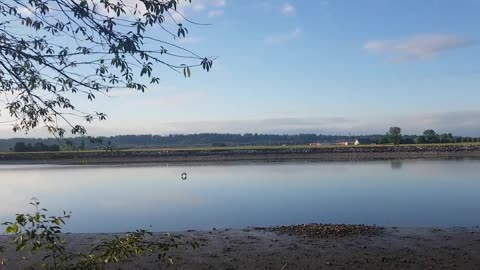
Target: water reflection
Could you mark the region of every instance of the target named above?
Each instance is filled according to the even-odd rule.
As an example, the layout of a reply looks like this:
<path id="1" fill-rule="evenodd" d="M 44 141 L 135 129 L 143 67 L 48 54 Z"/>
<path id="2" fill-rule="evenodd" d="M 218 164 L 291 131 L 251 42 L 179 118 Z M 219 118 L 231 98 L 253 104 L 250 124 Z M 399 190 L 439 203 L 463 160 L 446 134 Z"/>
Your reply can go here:
<path id="1" fill-rule="evenodd" d="M 401 160 L 391 160 L 390 163 L 392 169 L 395 170 L 401 169 L 403 165 L 403 161 Z"/>
<path id="2" fill-rule="evenodd" d="M 37 196 L 44 206 L 55 214 L 64 209 L 74 213 L 67 229 L 74 232 L 110 232 L 152 227 L 155 231 L 195 229 L 209 229 L 213 227 L 240 227 L 312 222 L 361 223 L 391 225 L 480 225 L 480 216 L 471 213 L 478 213 L 480 202 L 480 180 L 478 176 L 480 161 L 435 161 L 417 160 L 397 162 L 335 162 L 243 163 L 224 165 L 145 166 L 117 166 L 103 167 L 87 166 L 0 166 L 0 180 L 2 184 L 0 191 L 0 220 L 10 219 L 17 212 L 27 210 L 29 198 Z M 183 172 L 188 174 L 188 181 L 180 179 Z"/>

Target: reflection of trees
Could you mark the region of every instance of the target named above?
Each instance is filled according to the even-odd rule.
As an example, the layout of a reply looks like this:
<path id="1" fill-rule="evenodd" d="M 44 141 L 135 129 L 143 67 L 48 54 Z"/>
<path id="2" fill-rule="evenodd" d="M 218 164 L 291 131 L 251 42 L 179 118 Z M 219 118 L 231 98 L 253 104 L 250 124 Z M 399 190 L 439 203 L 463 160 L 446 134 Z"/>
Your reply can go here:
<path id="1" fill-rule="evenodd" d="M 401 169 L 403 165 L 403 161 L 401 160 L 391 160 L 390 163 L 392 169 Z"/>

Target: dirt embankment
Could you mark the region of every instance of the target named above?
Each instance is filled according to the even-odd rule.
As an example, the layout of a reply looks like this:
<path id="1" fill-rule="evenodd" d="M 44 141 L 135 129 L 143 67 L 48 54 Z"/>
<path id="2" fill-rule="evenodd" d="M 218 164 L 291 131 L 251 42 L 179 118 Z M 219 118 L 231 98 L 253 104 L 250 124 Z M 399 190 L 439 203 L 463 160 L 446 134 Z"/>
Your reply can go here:
<path id="1" fill-rule="evenodd" d="M 427 158 L 448 159 L 463 158 L 480 159 L 480 145 L 449 145 L 443 146 L 434 145 L 430 146 L 378 146 L 344 147 L 291 148 L 269 149 L 224 149 L 220 148 L 208 150 L 137 150 L 102 152 L 55 152 L 33 153 L 0 153 L 0 163 L 46 163 L 69 164 L 98 164 L 121 163 L 166 162 L 198 162 L 221 161 L 264 160 L 293 160 L 298 159 L 331 161 L 342 160 L 382 160 Z"/>

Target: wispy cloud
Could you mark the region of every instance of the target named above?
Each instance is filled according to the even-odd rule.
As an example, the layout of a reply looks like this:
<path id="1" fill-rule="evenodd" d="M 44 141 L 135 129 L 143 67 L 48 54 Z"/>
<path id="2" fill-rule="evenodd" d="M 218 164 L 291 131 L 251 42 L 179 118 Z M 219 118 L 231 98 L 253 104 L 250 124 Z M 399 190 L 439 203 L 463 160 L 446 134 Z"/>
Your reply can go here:
<path id="1" fill-rule="evenodd" d="M 213 17 L 222 15 L 227 4 L 227 0 L 196 0 L 191 2 L 185 1 L 180 1 L 177 9 L 178 13 L 174 12 L 172 14 L 177 21 L 182 21 L 183 17 L 179 14 L 181 14 L 188 17 L 189 12 L 191 11 L 199 13 L 207 13 L 208 17 Z"/>
<path id="2" fill-rule="evenodd" d="M 138 105 L 147 106 L 168 106 L 173 107 L 180 106 L 184 106 L 205 98 L 208 96 L 207 92 L 196 91 L 194 92 L 187 92 L 179 94 L 168 96 L 157 98 L 148 98 L 150 99 L 140 101 Z"/>
<path id="3" fill-rule="evenodd" d="M 406 115 L 402 115 L 388 119 L 376 120 L 368 120 L 360 118 L 332 117 L 310 117 L 273 118 L 263 119 L 240 120 L 206 121 L 163 123 L 165 130 L 169 130 L 183 133 L 206 132 L 229 132 L 240 133 L 249 132 L 287 134 L 307 133 L 338 134 L 384 134 L 389 127 L 395 125 L 401 126 L 405 134 L 422 134 L 425 129 L 433 129 L 439 133 L 446 133 L 451 132 L 457 135 L 468 136 L 478 136 L 480 133 L 480 111 L 456 111 L 452 112 L 441 112 L 425 114 Z"/>
<path id="4" fill-rule="evenodd" d="M 431 128 L 441 133 L 446 132 L 451 132 L 458 135 L 478 136 L 480 133 L 480 111 L 453 111 L 451 112 L 440 112 L 407 116 L 398 118 L 398 121 L 404 126 L 418 134 L 420 134 L 424 129 Z"/>
<path id="5" fill-rule="evenodd" d="M 171 15 L 176 22 L 180 22 L 184 20 L 184 16 L 188 17 L 191 12 L 201 13 L 201 12 L 209 14 L 212 10 L 216 10 L 215 14 L 220 15 L 227 4 L 227 0 L 196 0 L 191 2 L 187 1 L 179 1 L 176 11 L 171 11 Z M 141 4 L 138 0 L 123 0 L 124 4 L 129 7 L 134 7 L 137 5 L 138 10 L 142 13 L 146 12 L 145 5 Z M 104 9 L 100 3 L 100 0 L 92 0 L 97 3 L 100 8 L 100 12 L 106 15 L 113 15 L 113 9 L 108 12 Z M 133 12 L 127 12 L 126 16 L 133 16 Z M 23 12 L 29 12 L 25 9 L 19 11 Z"/>
<path id="6" fill-rule="evenodd" d="M 28 16 L 33 15 L 33 13 L 29 8 L 25 7 L 20 7 L 19 9 L 18 7 L 18 11 L 17 9 L 18 13 L 19 13 L 24 16 Z"/>
<path id="7" fill-rule="evenodd" d="M 210 8 L 217 8 L 226 6 L 226 0 L 195 0 L 197 1 L 192 1 L 192 3 L 187 3 L 184 6 L 188 8 L 189 7 L 193 9 L 195 11 L 200 12 L 198 11 L 203 11 Z"/>
<path id="8" fill-rule="evenodd" d="M 295 14 L 296 10 L 296 8 L 291 4 L 287 2 L 283 4 L 280 10 L 283 15 L 287 16 L 291 16 Z"/>
<path id="9" fill-rule="evenodd" d="M 443 34 L 423 34 L 400 39 L 384 40 L 375 40 L 367 41 L 364 45 L 364 49 L 370 53 L 383 54 L 387 55 L 388 59 L 392 61 L 399 62 L 422 60 L 427 60 L 432 58 L 445 51 L 469 46 L 473 43 L 472 41 L 461 37 Z"/>
<path id="10" fill-rule="evenodd" d="M 216 10 L 212 10 L 208 12 L 208 17 L 213 18 L 211 17 L 216 17 L 220 16 L 224 14 L 224 10 L 220 9 Z"/>
<path id="11" fill-rule="evenodd" d="M 178 42 L 181 44 L 195 44 L 199 43 L 203 41 L 203 38 L 199 37 L 189 36 L 187 37 L 178 39 Z"/>
<path id="12" fill-rule="evenodd" d="M 96 136 L 103 135 L 134 134 L 160 134 L 213 132 L 226 133 L 260 133 L 283 134 L 313 133 L 320 134 L 384 134 L 390 126 L 400 126 L 405 134 L 422 134 L 425 129 L 433 129 L 439 133 L 451 133 L 461 136 L 473 136 L 478 137 L 480 133 L 480 110 L 472 111 L 462 111 L 440 112 L 425 114 L 400 115 L 379 119 L 356 117 L 286 117 L 255 119 L 207 120 L 165 122 L 161 120 L 146 123 L 132 122 L 128 120 L 115 121 L 111 120 L 100 123 L 96 122 L 87 127 L 90 135 Z M 138 104 L 144 106 L 175 107 L 188 105 L 208 96 L 202 92 L 192 92 L 155 99 L 145 100 Z M 26 137 L 21 133 L 12 133 L 10 125 L 0 123 L 0 137 Z M 45 129 L 36 129 L 29 133 L 27 137 L 49 137 Z"/>
<path id="13" fill-rule="evenodd" d="M 281 118 L 263 119 L 241 120 L 198 121 L 186 122 L 156 123 L 155 126 L 160 129 L 156 131 L 151 131 L 154 133 L 158 132 L 167 133 L 199 133 L 208 132 L 231 133 L 268 133 L 285 134 L 310 133 L 327 133 L 329 134 L 343 131 L 355 123 L 350 120 L 338 117 L 324 118 Z"/>
<path id="14" fill-rule="evenodd" d="M 282 33 L 280 34 L 267 36 L 264 40 L 266 44 L 273 45 L 284 43 L 298 38 L 302 36 L 302 32 L 301 28 L 297 28 L 287 33 Z"/>

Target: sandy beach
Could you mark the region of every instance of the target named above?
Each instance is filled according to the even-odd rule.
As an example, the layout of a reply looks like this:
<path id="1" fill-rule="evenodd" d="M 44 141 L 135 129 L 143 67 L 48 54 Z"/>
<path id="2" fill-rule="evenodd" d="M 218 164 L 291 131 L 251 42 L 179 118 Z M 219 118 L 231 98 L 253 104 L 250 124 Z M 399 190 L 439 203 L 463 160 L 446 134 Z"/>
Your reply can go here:
<path id="1" fill-rule="evenodd" d="M 208 231 L 193 231 L 173 233 L 184 240 L 197 241 L 201 247 L 196 250 L 180 247 L 172 253 L 175 263 L 171 269 L 316 269 L 480 269 L 480 231 L 479 227 L 467 228 L 428 228 L 390 227 L 374 234 L 333 235 L 317 237 L 255 229 L 251 228 L 241 230 L 219 229 Z M 68 250 L 85 250 L 102 237 L 111 237 L 111 234 L 67 234 Z M 137 258 L 127 263 L 114 265 L 111 269 L 160 269 L 155 255 Z M 15 253 L 13 247 L 8 246 L 8 238 L 1 235 L 0 244 L 8 247 L 2 256 L 8 258 L 6 269 L 18 269 L 20 259 Z M 164 234 L 156 233 L 153 237 L 160 240 Z M 163 263 L 161 269 L 167 266 Z"/>

